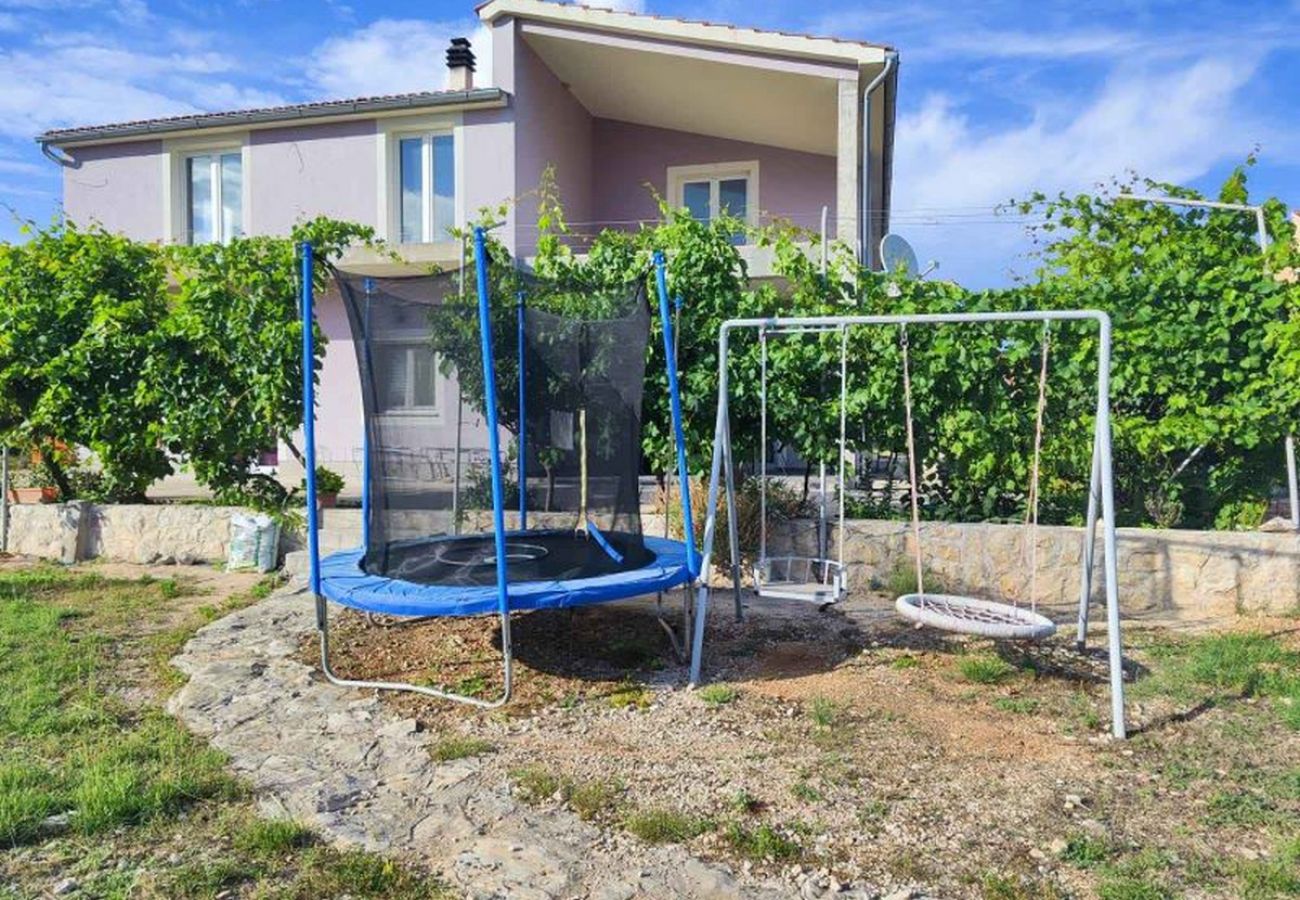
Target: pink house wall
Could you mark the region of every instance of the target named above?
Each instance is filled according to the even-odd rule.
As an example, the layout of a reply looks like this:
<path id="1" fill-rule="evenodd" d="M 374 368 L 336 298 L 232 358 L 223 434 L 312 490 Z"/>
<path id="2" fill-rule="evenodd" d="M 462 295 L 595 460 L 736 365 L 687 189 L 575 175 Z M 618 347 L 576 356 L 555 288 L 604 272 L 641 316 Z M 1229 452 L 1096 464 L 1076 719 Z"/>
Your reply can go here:
<path id="1" fill-rule="evenodd" d="M 515 191 L 519 201 L 516 221 L 518 252 L 525 256 L 533 254 L 536 246 L 537 198 L 527 194 L 536 189 L 547 166 L 554 166 L 557 187 L 566 217 L 571 222 L 586 222 L 592 219 L 593 187 L 592 172 L 594 156 L 592 117 L 524 40 L 516 39 L 514 46 L 516 173 Z"/>
<path id="2" fill-rule="evenodd" d="M 164 238 L 162 141 L 158 140 L 78 148 L 69 153 L 79 165 L 63 170 L 63 207 L 65 215 L 79 226 L 97 222 L 107 229 L 141 241 L 160 241 Z"/>
<path id="3" fill-rule="evenodd" d="M 593 158 L 598 162 L 593 169 L 593 219 L 604 222 L 658 218 L 658 207 L 646 184 L 667 198 L 667 167 L 753 160 L 759 161 L 759 205 L 765 214 L 789 218 L 801 226 L 816 228 L 823 204 L 835 211 L 836 195 L 836 161 L 834 157 L 599 118 L 593 121 Z"/>
<path id="4" fill-rule="evenodd" d="M 323 215 L 373 226 L 377 225 L 376 122 L 370 120 L 257 130 L 250 133 L 250 165 L 251 229 L 254 234 L 287 235 L 297 221 Z"/>

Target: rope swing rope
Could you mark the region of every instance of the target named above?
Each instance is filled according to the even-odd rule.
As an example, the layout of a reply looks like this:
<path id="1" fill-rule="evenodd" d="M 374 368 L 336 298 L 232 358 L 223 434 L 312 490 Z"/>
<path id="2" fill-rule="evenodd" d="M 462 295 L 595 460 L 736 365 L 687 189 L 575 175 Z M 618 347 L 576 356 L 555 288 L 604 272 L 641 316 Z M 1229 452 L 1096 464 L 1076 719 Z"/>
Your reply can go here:
<path id="1" fill-rule="evenodd" d="M 1022 609 L 1016 600 L 1005 603 L 947 594 L 928 594 L 924 587 L 924 571 L 919 508 L 919 480 L 915 435 L 909 347 L 906 324 L 899 324 L 899 335 L 902 369 L 916 591 L 897 598 L 896 608 L 900 615 L 912 621 L 944 630 L 996 638 L 1037 640 L 1055 633 L 1055 623 L 1037 613 L 1037 538 L 1041 452 L 1046 406 L 1046 394 L 1051 336 L 1049 322 L 1044 320 L 1041 344 L 1033 449 L 1025 519 L 1025 529 L 1029 563 L 1029 609 Z"/>

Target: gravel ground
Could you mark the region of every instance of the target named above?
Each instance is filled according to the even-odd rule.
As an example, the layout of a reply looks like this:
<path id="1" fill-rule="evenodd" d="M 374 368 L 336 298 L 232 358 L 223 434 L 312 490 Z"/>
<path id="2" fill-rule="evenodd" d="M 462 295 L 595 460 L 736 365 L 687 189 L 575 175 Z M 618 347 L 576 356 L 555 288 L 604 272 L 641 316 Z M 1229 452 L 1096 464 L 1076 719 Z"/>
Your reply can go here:
<path id="1" fill-rule="evenodd" d="M 1277 830 L 1249 820 L 1216 821 L 1204 811 L 1215 781 L 1249 780 L 1261 772 L 1296 779 L 1296 796 L 1279 800 L 1283 811 L 1300 813 L 1300 741 L 1258 704 L 1217 702 L 1201 707 L 1154 695 L 1129 704 L 1132 741 L 1110 740 L 1104 643 L 1079 653 L 1065 636 L 1028 648 L 916 630 L 888 616 L 889 598 L 865 594 L 829 611 L 748 599 L 747 622 L 736 624 L 729 604 L 714 604 L 705 667 L 710 682 L 735 688 L 688 691 L 649 601 L 518 617 L 513 629 L 518 662 L 516 700 L 502 712 L 484 713 L 409 696 L 386 696 L 387 705 L 418 720 L 434 745 L 456 735 L 489 742 L 481 777 L 515 784 L 545 774 L 561 785 L 537 804 L 575 807 L 616 835 L 645 811 L 670 809 L 709 823 L 685 842 L 694 853 L 789 882 L 809 895 L 867 883 L 885 895 L 912 891 L 940 896 L 1097 896 L 1103 863 L 1080 858 L 1079 846 L 1104 845 L 1111 871 L 1144 853 L 1164 854 L 1154 882 L 1175 884 L 1197 896 L 1237 896 L 1225 879 L 1222 858 L 1268 859 Z M 432 621 L 383 627 L 344 615 L 337 630 L 338 670 L 372 677 L 397 675 L 494 695 L 499 677 L 491 667 L 500 636 L 491 620 Z M 1147 648 L 1162 646 L 1159 632 L 1128 634 L 1127 677 L 1145 678 Z M 765 827 L 786 840 L 777 852 L 733 839 Z M 1168 778 L 1178 759 L 1187 761 L 1196 777 Z M 571 796 L 595 784 L 598 802 Z M 1198 875 L 1201 863 L 1219 874 Z"/>

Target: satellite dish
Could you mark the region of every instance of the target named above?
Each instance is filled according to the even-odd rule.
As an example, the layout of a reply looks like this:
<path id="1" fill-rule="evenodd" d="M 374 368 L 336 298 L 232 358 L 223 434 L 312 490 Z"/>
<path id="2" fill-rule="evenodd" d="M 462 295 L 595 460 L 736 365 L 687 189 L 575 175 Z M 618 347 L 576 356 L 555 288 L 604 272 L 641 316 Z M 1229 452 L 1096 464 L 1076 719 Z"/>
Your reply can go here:
<path id="1" fill-rule="evenodd" d="M 920 270 L 917 257 L 912 247 L 904 238 L 897 234 L 892 233 L 884 235 L 880 243 L 880 257 L 886 274 L 895 275 L 903 279 L 916 278 Z"/>

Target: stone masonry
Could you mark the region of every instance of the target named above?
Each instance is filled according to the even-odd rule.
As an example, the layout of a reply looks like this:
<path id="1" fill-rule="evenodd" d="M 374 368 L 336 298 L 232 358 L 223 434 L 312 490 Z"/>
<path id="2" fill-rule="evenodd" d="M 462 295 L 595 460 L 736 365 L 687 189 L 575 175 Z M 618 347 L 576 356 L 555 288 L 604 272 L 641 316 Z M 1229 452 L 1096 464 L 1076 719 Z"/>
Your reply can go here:
<path id="1" fill-rule="evenodd" d="M 311 602 L 305 594 L 285 592 L 203 628 L 174 661 L 190 680 L 169 702 L 168 709 L 195 732 L 229 755 L 232 768 L 252 783 L 264 815 L 293 818 L 318 830 L 333 841 L 389 854 L 409 854 L 424 860 L 468 898 L 627 900 L 634 897 L 725 898 L 763 900 L 800 896 L 791 886 L 760 881 L 699 860 L 678 846 L 649 846 L 599 829 L 562 810 L 535 810 L 513 799 L 508 787 L 479 777 L 481 763 L 473 758 L 435 763 L 426 746 L 431 736 L 418 732 L 414 720 L 397 718 L 385 710 L 374 693 L 335 687 L 309 667 L 293 659 L 300 641 L 315 628 Z"/>

